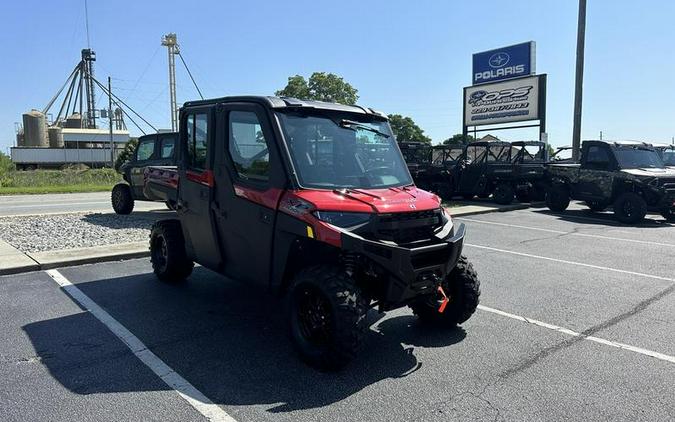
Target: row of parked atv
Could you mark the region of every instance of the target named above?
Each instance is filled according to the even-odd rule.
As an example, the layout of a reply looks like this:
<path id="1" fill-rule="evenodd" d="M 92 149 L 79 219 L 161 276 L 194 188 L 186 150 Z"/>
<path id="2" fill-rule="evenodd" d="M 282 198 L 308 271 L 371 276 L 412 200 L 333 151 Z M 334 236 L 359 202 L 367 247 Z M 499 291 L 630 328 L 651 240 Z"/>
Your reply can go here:
<path id="1" fill-rule="evenodd" d="M 400 147 L 405 157 L 410 171 L 419 187 L 436 193 L 446 200 L 459 196 L 470 199 L 476 196 L 483 198 L 492 197 L 497 204 L 509 204 L 516 198 L 520 201 L 545 200 L 549 209 L 557 212 L 564 211 L 572 200 L 583 201 L 593 213 L 611 208 L 619 222 L 629 224 L 639 223 L 648 212 L 661 214 L 668 222 L 675 222 L 675 146 L 633 141 L 605 141 L 591 140 L 582 142 L 580 159 L 576 161 L 563 155 L 571 151 L 571 147 L 560 147 L 549 157 L 545 143 L 535 141 L 523 142 L 479 141 L 464 145 L 432 145 L 417 143 L 401 143 Z"/>
<path id="2" fill-rule="evenodd" d="M 432 145 L 423 143 L 401 143 L 400 147 L 416 184 L 423 189 L 435 192 L 446 201 L 458 195 L 468 200 L 475 197 L 486 198 L 491 197 L 497 204 L 509 204 L 515 199 L 524 202 L 544 199 L 545 187 L 542 183 L 547 159 L 547 147 L 545 143 L 537 141 L 506 142 L 502 141 L 477 141 L 469 144 Z"/>

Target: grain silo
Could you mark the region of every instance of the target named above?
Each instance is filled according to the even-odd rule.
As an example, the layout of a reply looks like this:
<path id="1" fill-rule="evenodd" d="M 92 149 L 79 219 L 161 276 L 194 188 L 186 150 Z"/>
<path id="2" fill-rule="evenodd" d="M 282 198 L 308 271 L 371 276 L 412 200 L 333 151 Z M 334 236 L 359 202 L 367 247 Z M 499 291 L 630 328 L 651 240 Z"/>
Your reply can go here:
<path id="1" fill-rule="evenodd" d="M 36 110 L 31 111 L 23 114 L 24 140 L 25 146 L 42 147 L 48 147 L 48 139 L 46 117 L 44 114 Z"/>
<path id="2" fill-rule="evenodd" d="M 61 127 L 54 126 L 48 128 L 49 148 L 64 148 L 64 142 L 63 131 Z"/>

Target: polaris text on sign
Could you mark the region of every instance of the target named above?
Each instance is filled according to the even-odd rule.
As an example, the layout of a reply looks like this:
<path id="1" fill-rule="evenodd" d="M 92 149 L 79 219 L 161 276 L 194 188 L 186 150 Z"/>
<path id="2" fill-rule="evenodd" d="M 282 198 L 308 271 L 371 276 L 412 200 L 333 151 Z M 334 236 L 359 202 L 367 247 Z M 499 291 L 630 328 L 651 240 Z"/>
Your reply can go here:
<path id="1" fill-rule="evenodd" d="M 473 54 L 473 74 L 472 79 L 474 85 L 479 84 L 527 76 L 535 73 L 535 44 L 533 40 L 529 42 L 523 43 L 478 53 Z"/>

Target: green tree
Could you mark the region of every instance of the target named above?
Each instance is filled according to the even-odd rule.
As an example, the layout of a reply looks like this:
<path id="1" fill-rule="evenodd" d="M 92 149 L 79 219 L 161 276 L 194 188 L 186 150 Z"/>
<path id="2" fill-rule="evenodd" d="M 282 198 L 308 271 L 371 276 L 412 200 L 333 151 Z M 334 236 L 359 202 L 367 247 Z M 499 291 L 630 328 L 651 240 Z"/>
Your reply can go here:
<path id="1" fill-rule="evenodd" d="M 358 99 L 358 90 L 352 86 L 342 78 L 332 73 L 318 72 L 314 72 L 307 81 L 302 75 L 289 76 L 287 86 L 281 90 L 276 91 L 275 95 L 295 98 L 307 100 L 314 100 L 339 103 L 348 105 L 352 105 L 356 103 Z"/>
<path id="2" fill-rule="evenodd" d="M 10 157 L 0 151 L 0 187 L 5 186 L 11 183 L 11 178 L 10 173 L 15 170 L 15 164 L 11 161 Z"/>
<path id="3" fill-rule="evenodd" d="M 464 136 L 463 134 L 456 134 L 451 137 L 443 141 L 443 144 L 447 145 L 450 144 L 466 144 L 474 141 L 475 139 L 473 136 L 469 135 Z"/>
<path id="4" fill-rule="evenodd" d="M 120 169 L 123 164 L 129 161 L 133 158 L 138 142 L 138 138 L 130 138 L 128 142 L 125 145 L 124 149 L 120 152 L 115 161 L 114 165 L 114 169 L 118 172 L 120 172 Z"/>
<path id="5" fill-rule="evenodd" d="M 412 118 L 398 114 L 390 114 L 388 116 L 391 127 L 398 142 L 418 142 L 431 143 L 431 139 L 425 135 L 423 130 L 414 122 Z"/>

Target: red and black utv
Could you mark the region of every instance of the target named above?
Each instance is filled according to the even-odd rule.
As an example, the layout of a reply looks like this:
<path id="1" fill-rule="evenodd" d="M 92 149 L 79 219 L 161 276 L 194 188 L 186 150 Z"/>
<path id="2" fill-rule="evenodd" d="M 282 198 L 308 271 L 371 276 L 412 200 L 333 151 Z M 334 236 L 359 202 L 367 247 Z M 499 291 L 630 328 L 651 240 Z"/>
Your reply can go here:
<path id="1" fill-rule="evenodd" d="M 455 225 L 440 204 L 439 197 L 415 187 L 385 116 L 368 108 L 284 98 L 250 96 L 187 102 L 181 110 L 178 161 L 177 219 L 159 221 L 153 226 L 150 243 L 152 264 L 158 279 L 177 282 L 190 276 L 194 262 L 222 274 L 284 294 L 287 298 L 290 330 L 293 344 L 307 363 L 323 370 L 338 369 L 355 356 L 367 330 L 366 313 L 371 307 L 383 311 L 409 305 L 421 320 L 452 328 L 468 319 L 475 311 L 480 296 L 479 281 L 470 263 L 461 254 L 465 230 L 463 224 Z"/>

